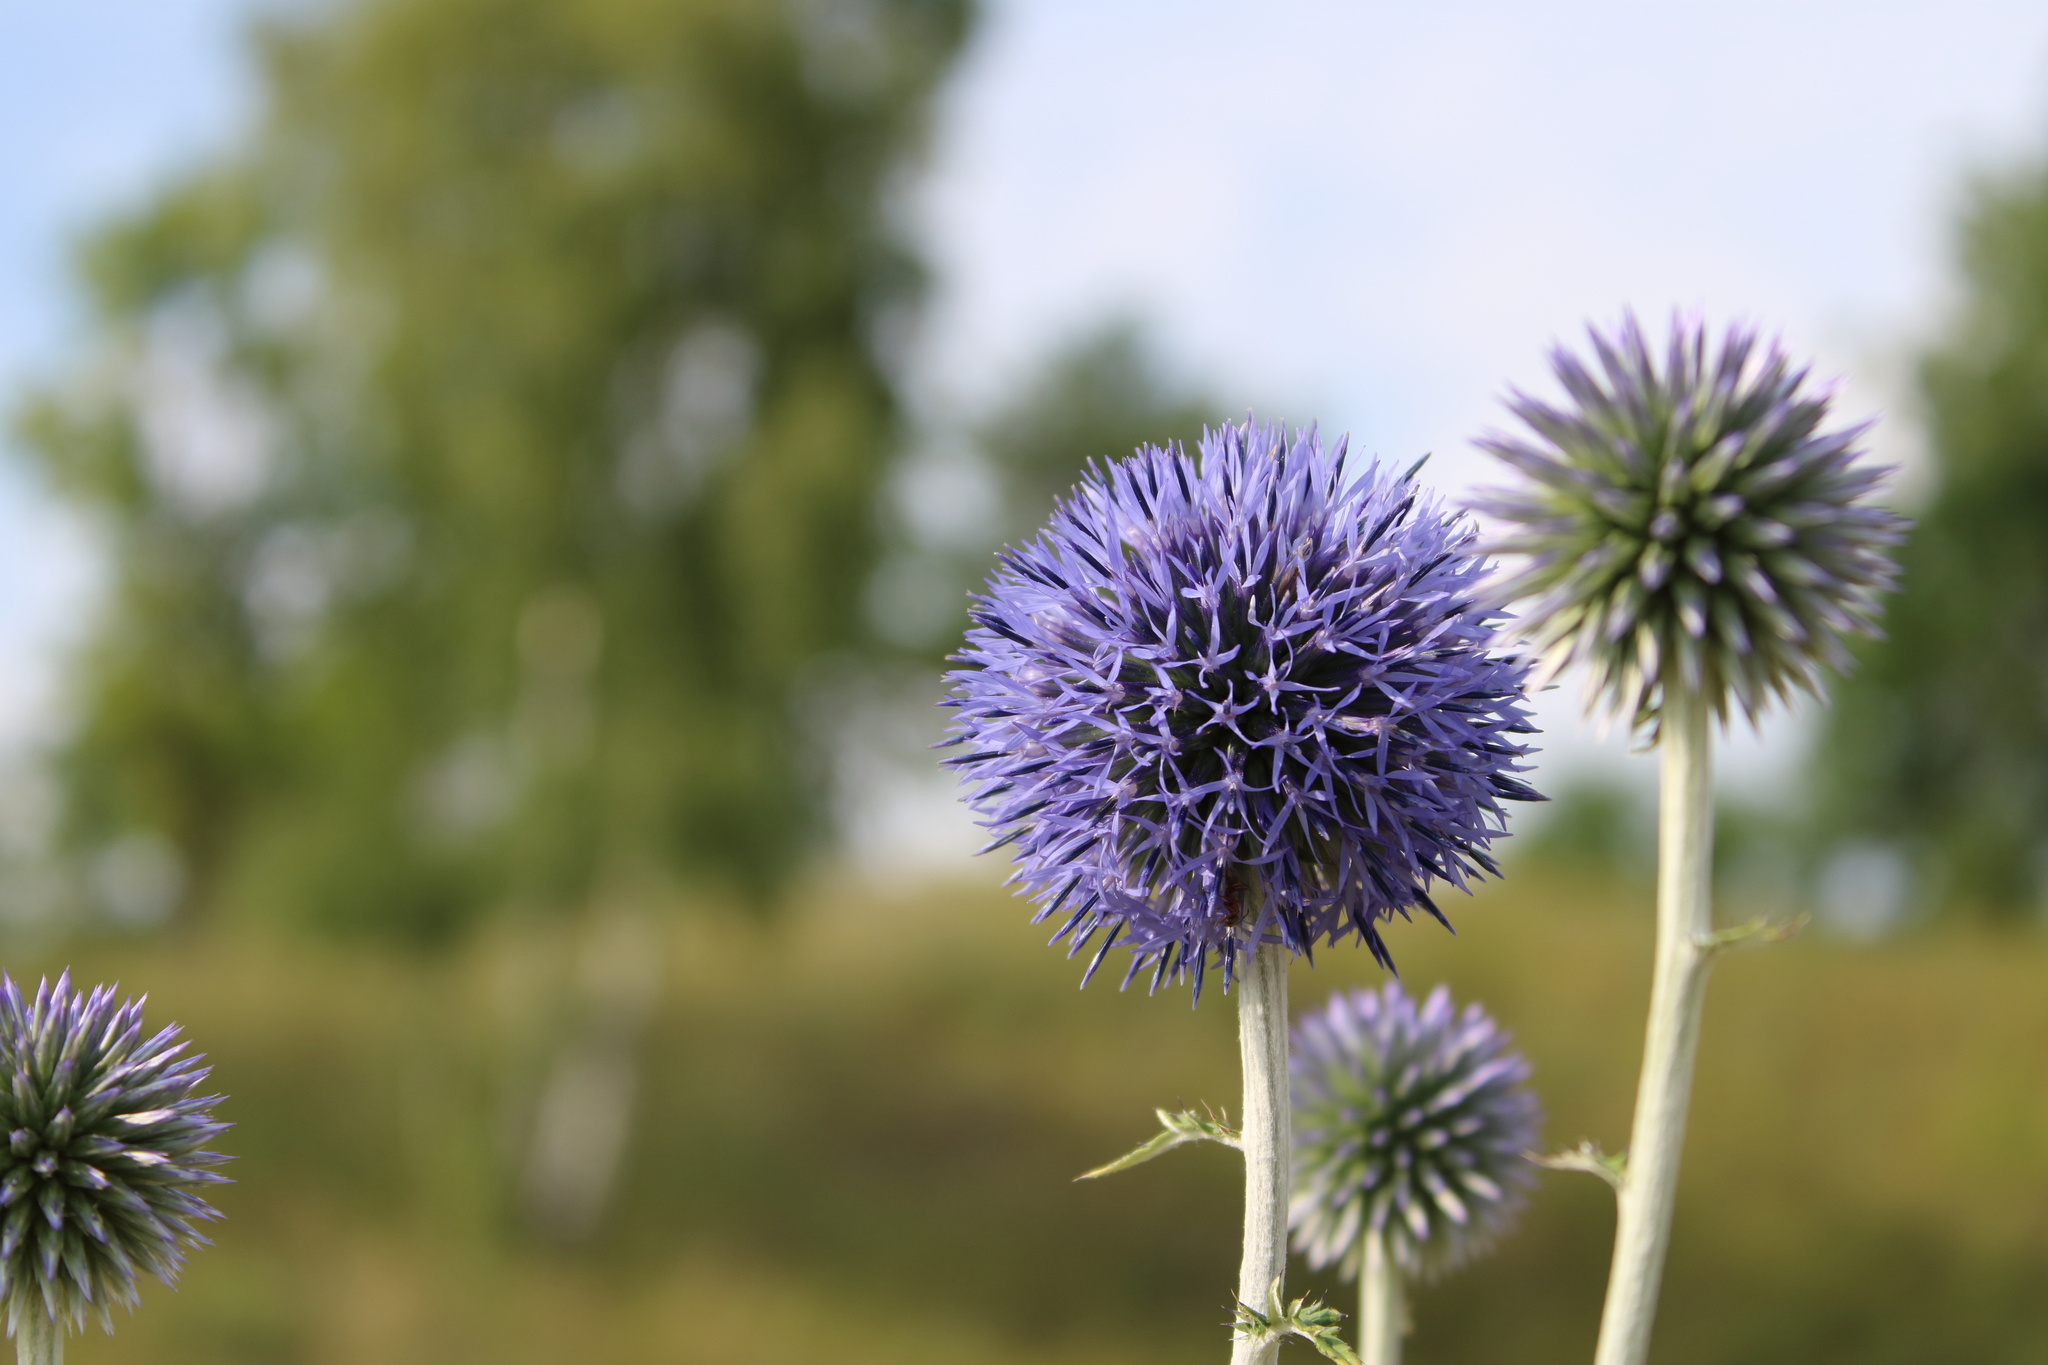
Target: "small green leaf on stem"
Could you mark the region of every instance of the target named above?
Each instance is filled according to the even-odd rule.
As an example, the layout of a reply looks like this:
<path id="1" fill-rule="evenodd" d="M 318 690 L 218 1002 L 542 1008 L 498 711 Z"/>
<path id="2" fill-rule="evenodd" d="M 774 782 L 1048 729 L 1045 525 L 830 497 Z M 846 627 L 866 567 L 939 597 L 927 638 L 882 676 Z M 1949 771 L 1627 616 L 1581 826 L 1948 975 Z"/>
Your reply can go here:
<path id="1" fill-rule="evenodd" d="M 1626 1152 L 1607 1154 L 1592 1140 L 1583 1140 L 1577 1148 L 1550 1155 L 1526 1154 L 1532 1162 L 1553 1169 L 1585 1172 L 1603 1179 L 1619 1193 L 1625 1180 L 1627 1156 Z"/>
<path id="2" fill-rule="evenodd" d="M 1809 916 L 1801 912 L 1790 921 L 1772 922 L 1760 917 L 1737 926 L 1706 935 L 1697 940 L 1698 948 L 1710 955 L 1737 948 L 1757 946 L 1783 941 L 1800 933 L 1809 924 Z"/>
<path id="3" fill-rule="evenodd" d="M 1344 1365 L 1361 1365 L 1359 1358 L 1338 1333 L 1343 1314 L 1303 1295 L 1286 1306 L 1281 1301 L 1280 1279 L 1276 1278 L 1270 1286 L 1266 1308 L 1263 1312 L 1241 1301 L 1236 1302 L 1232 1326 L 1237 1335 L 1257 1340 L 1278 1336 L 1294 1335 L 1304 1338 L 1325 1357 Z"/>
<path id="4" fill-rule="evenodd" d="M 1187 1110 L 1175 1113 L 1160 1109 L 1155 1111 L 1162 1125 L 1163 1131 L 1121 1158 L 1076 1177 L 1076 1181 L 1093 1179 L 1130 1168 L 1148 1161 L 1178 1146 L 1197 1141 L 1213 1141 L 1235 1149 L 1242 1149 L 1239 1133 L 1222 1122 L 1222 1116 L 1212 1113 L 1199 1115 Z"/>

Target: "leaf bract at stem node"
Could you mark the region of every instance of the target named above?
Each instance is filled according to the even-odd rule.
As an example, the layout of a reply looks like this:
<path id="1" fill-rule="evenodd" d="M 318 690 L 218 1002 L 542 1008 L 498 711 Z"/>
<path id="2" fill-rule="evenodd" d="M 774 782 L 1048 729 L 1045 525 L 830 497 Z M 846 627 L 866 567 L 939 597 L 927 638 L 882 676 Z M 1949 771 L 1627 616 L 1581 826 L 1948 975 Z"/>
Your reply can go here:
<path id="1" fill-rule="evenodd" d="M 1306 1340 L 1325 1357 L 1344 1365 L 1361 1365 L 1360 1358 L 1338 1333 L 1338 1326 L 1343 1317 L 1342 1313 L 1306 1296 L 1298 1297 L 1289 1304 L 1283 1304 L 1280 1280 L 1276 1278 L 1270 1286 L 1264 1312 L 1238 1300 L 1235 1304 L 1232 1328 L 1237 1335 L 1257 1340 L 1294 1335 Z"/>
<path id="2" fill-rule="evenodd" d="M 1579 1171 L 1593 1175 L 1605 1181 L 1619 1194 L 1626 1181 L 1627 1152 L 1607 1154 L 1592 1140 L 1584 1140 L 1575 1148 L 1549 1155 L 1525 1154 L 1534 1163 L 1554 1170 Z"/>
<path id="3" fill-rule="evenodd" d="M 1190 1110 L 1172 1112 L 1162 1109 L 1155 1110 L 1164 1130 L 1121 1158 L 1074 1177 L 1078 1181 L 1097 1178 L 1142 1164 L 1168 1151 L 1191 1142 L 1212 1141 L 1237 1150 L 1243 1149 L 1240 1133 L 1223 1122 L 1226 1116 L 1207 1110 L 1205 1105 L 1205 1113 L 1199 1116 Z"/>
<path id="4" fill-rule="evenodd" d="M 1801 933 L 1810 922 L 1810 916 L 1802 912 L 1788 921 L 1772 921 L 1760 916 L 1742 924 L 1701 936 L 1694 940 L 1695 945 L 1709 957 L 1734 949 L 1763 946 L 1784 941 Z"/>

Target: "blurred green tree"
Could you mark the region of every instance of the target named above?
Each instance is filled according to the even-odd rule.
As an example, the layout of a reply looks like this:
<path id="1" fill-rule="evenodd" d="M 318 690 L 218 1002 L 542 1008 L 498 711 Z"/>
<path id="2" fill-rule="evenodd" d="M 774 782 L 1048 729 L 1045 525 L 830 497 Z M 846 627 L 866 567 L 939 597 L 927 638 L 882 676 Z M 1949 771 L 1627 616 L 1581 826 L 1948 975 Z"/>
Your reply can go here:
<path id="1" fill-rule="evenodd" d="M 1642 791 L 1614 778 L 1579 774 L 1553 793 L 1531 830 L 1508 846 L 1512 856 L 1525 857 L 1559 867 L 1596 869 L 1608 875 L 1638 882 L 1655 874 L 1654 803 Z"/>
<path id="2" fill-rule="evenodd" d="M 1139 321 L 1118 316 L 1083 331 L 1048 353 L 1016 393 L 977 424 L 975 442 L 993 468 L 1000 493 L 999 541 L 1007 544 L 1035 534 L 1091 461 L 1121 459 L 1142 445 L 1179 441 L 1192 450 L 1203 428 L 1229 419 L 1222 402 L 1202 386 L 1176 378 Z"/>
<path id="3" fill-rule="evenodd" d="M 824 807 L 799 693 L 819 662 L 866 645 L 859 595 L 880 550 L 875 498 L 899 432 L 891 369 L 922 280 L 892 212 L 938 81 L 964 34 L 967 0 L 362 0 L 260 33 L 266 105 L 246 152 L 184 181 L 88 242 L 82 261 L 97 320 L 90 361 L 23 406 L 24 447 L 108 532 L 112 598 L 75 675 L 75 733 L 60 751 L 67 842 L 115 886 L 122 868 L 171 868 L 185 913 L 284 912 L 336 930 L 432 946 L 496 905 L 580 905 L 609 877 L 683 876 L 766 897 L 818 834 Z"/>
<path id="4" fill-rule="evenodd" d="M 1820 817 L 1836 831 L 1891 841 L 1914 858 L 1930 892 L 2000 918 L 2039 910 L 2048 844 L 2048 257 L 2048 168 L 1979 185 L 1961 228 L 1963 302 L 1948 337 L 1923 358 L 1920 373 L 1938 482 L 1902 555 L 1903 588 L 1887 609 L 1887 638 L 1861 650 L 1861 667 L 1842 683 L 1828 715 L 1819 754 Z"/>
<path id="5" fill-rule="evenodd" d="M 1228 409 L 1206 387 L 1175 374 L 1145 327 L 1133 317 L 1113 317 L 1078 331 L 1051 347 L 979 413 L 954 426 L 899 470 L 892 557 L 874 581 L 869 610 L 915 672 L 894 689 L 893 706 L 909 700 L 912 712 L 927 720 L 931 661 L 954 650 L 966 626 L 968 598 L 992 572 L 997 549 L 1034 536 L 1091 460 L 1122 459 L 1142 444 L 1180 441 L 1192 449 L 1205 425 L 1227 419 Z M 928 767 L 926 726 L 909 724 L 919 767 Z"/>

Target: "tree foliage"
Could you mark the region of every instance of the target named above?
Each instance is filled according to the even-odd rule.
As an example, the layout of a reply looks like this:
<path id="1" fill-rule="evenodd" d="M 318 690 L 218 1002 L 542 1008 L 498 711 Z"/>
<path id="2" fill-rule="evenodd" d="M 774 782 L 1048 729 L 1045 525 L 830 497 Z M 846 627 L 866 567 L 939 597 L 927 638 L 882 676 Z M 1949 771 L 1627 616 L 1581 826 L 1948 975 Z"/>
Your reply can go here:
<path id="1" fill-rule="evenodd" d="M 573 902 L 614 872 L 657 867 L 766 892 L 817 834 L 823 806 L 798 700 L 818 661 L 864 646 L 859 594 L 880 548 L 873 502 L 899 431 L 889 354 L 920 291 L 919 267 L 893 225 L 893 198 L 966 19 L 964 0 L 363 0 L 261 35 L 266 108 L 245 151 L 182 182 L 93 238 L 82 255 L 97 326 L 90 359 L 22 408 L 23 443 L 61 491 L 104 524 L 113 553 L 112 596 L 75 675 L 76 731 L 60 752 L 67 840 L 82 856 L 143 837 L 175 852 L 189 908 L 278 907 L 328 924 L 431 943 L 495 904 Z"/>
<path id="2" fill-rule="evenodd" d="M 1902 555 L 1903 587 L 1886 612 L 1887 639 L 1862 651 L 1862 668 L 1843 684 L 1829 717 L 1820 755 L 1822 810 L 1830 825 L 1896 843 L 1913 854 L 1930 888 L 1947 899 L 2006 915 L 2038 905 L 2048 834 L 2048 246 L 2048 168 L 1979 187 L 1960 234 L 1965 297 L 1948 337 L 1924 357 L 1920 372 L 1939 484 Z"/>
<path id="3" fill-rule="evenodd" d="M 875 582 L 870 608 L 918 678 L 902 690 L 920 714 L 925 709 L 931 663 L 955 650 L 967 625 L 968 600 L 995 571 L 997 550 L 1032 538 L 1045 526 L 1056 501 L 1072 489 L 1090 462 L 1125 458 L 1141 445 L 1180 442 L 1192 449 L 1204 426 L 1228 418 L 1228 407 L 1204 386 L 1175 373 L 1148 330 L 1133 317 L 1113 316 L 1059 339 L 965 422 L 932 424 L 940 438 L 901 471 L 893 555 Z M 926 767 L 924 728 L 914 725 L 920 768 Z"/>
<path id="4" fill-rule="evenodd" d="M 1049 353 L 1018 391 L 978 425 L 978 444 L 994 468 L 1001 493 L 1001 539 L 1007 543 L 1033 534 L 1048 520 L 1056 500 L 1071 490 L 1090 461 L 1125 458 L 1142 444 L 1163 445 L 1177 440 L 1192 450 L 1204 426 L 1228 418 L 1221 402 L 1201 388 L 1175 380 L 1139 323 L 1129 318 L 1114 318 L 1079 333 Z"/>

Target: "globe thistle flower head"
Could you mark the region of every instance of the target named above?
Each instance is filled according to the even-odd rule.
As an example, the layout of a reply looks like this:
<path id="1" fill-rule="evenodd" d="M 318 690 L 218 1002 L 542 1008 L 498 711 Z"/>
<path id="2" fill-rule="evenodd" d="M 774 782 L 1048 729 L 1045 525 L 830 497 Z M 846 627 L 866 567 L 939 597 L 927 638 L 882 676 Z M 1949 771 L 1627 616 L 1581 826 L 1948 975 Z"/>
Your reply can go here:
<path id="1" fill-rule="evenodd" d="M 1698 320 L 1677 319 L 1660 361 L 1632 315 L 1611 336 L 1589 328 L 1594 365 L 1558 346 L 1551 367 L 1572 401 L 1559 408 L 1517 391 L 1508 404 L 1531 435 L 1489 435 L 1476 443 L 1527 476 L 1519 488 L 1490 490 L 1471 505 L 1507 525 L 1486 549 L 1524 557 L 1494 600 L 1530 599 L 1523 625 L 1551 673 L 1576 662 L 1592 667 L 1596 697 L 1638 725 L 1653 725 L 1671 684 L 1706 698 L 1724 721 L 1731 696 L 1753 721 L 1770 699 L 1820 690 L 1819 670 L 1847 668 L 1846 636 L 1875 633 L 1879 599 L 1897 576 L 1889 549 L 1903 539 L 1904 520 L 1864 500 L 1891 472 L 1870 464 L 1857 447 L 1869 424 L 1823 431 L 1830 394 L 1810 387 L 1779 346 L 1738 324 L 1715 344 Z"/>
<path id="2" fill-rule="evenodd" d="M 192 1095 L 209 1072 L 178 1041 L 175 1026 L 143 1037 L 140 999 L 117 1003 L 112 988 L 98 987 L 85 997 L 71 990 L 68 972 L 26 1001 L 12 980 L 0 974 L 0 1064 L 7 1081 L 0 1095 L 0 1287 L 12 1336 L 27 1314 L 38 1314 L 76 1330 L 90 1313 L 111 1329 L 110 1306 L 136 1303 L 136 1276 L 144 1271 L 172 1284 L 187 1246 L 206 1242 L 193 1225 L 219 1216 L 196 1192 L 225 1178 L 207 1169 L 225 1160 L 204 1146 L 228 1126 L 208 1116 L 218 1097 Z"/>
<path id="3" fill-rule="evenodd" d="M 1357 1272 L 1355 1249 L 1366 1230 L 1384 1233 L 1393 1256 L 1410 1274 L 1451 1269 L 1509 1227 L 1534 1173 L 1524 1154 L 1536 1144 L 1542 1121 L 1540 1106 L 1526 1084 L 1531 1069 L 1491 1018 L 1475 1003 L 1456 1013 L 1447 990 L 1439 985 L 1419 1007 L 1395 980 L 1375 992 L 1358 989 L 1337 992 L 1325 1008 L 1301 1019 L 1292 1031 L 1291 1070 L 1295 1142 L 1290 1220 L 1295 1248 L 1317 1269 L 1335 1262 L 1346 1279 Z"/>
<path id="4" fill-rule="evenodd" d="M 1343 445 L 1248 422 L 1205 432 L 1197 456 L 1154 446 L 1087 474 L 1036 540 L 1003 553 L 952 672 L 956 766 L 995 848 L 1014 844 L 1018 882 L 1074 953 L 1101 937 L 1082 984 L 1120 941 L 1132 952 L 1124 984 L 1149 967 L 1153 981 L 1190 979 L 1196 999 L 1210 962 L 1230 978 L 1238 952 L 1267 940 L 1299 953 L 1355 936 L 1385 963 L 1377 921 L 1419 907 L 1442 920 L 1430 889 L 1496 870 L 1486 850 L 1502 828 L 1501 801 L 1536 797 L 1519 778 L 1526 660 L 1491 651 L 1495 614 L 1475 603 L 1482 575 L 1468 520 L 1446 513 L 1411 480 L 1373 465 L 1347 476 Z"/>

